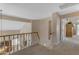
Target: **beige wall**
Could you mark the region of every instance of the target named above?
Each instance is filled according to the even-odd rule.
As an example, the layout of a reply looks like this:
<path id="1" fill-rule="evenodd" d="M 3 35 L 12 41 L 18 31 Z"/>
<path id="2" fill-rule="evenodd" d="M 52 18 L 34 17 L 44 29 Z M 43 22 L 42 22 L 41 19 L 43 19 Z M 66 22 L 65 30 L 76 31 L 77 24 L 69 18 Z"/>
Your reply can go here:
<path id="1" fill-rule="evenodd" d="M 49 48 L 53 47 L 52 46 L 52 43 L 50 39 L 49 41 L 49 17 L 48 19 L 42 20 L 40 20 L 40 34 L 39 32 L 40 38 L 40 44 Z"/>
<path id="2" fill-rule="evenodd" d="M 32 23 L 32 32 L 36 32 L 40 33 L 40 20 L 33 20 Z M 39 40 L 35 38 L 35 35 L 32 35 L 32 45 L 33 45 L 39 42 Z"/>
<path id="3" fill-rule="evenodd" d="M 40 44 L 47 47 L 51 48 L 52 46 L 52 42 L 53 41 L 49 40 L 49 22 L 50 18 L 45 18 L 47 19 L 37 20 L 32 21 L 32 30 L 33 32 L 36 31 L 39 33 L 40 39 L 39 44 Z M 38 41 L 34 39 L 33 38 L 34 42 L 38 42 Z"/>

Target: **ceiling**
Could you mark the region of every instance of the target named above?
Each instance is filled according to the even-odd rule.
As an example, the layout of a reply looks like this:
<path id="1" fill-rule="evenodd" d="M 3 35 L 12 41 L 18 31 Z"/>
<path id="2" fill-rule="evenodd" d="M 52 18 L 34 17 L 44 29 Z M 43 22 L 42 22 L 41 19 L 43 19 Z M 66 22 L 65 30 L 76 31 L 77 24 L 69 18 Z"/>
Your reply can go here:
<path id="1" fill-rule="evenodd" d="M 61 4 L 53 4 L 55 3 L 49 4 L 44 4 L 38 3 L 34 4 L 24 3 L 26 4 L 22 3 L 14 3 L 10 4 L 11 3 L 7 4 L 0 4 L 0 9 L 4 10 L 1 12 L 8 15 L 16 16 L 29 19 L 38 19 L 45 18 L 51 16 L 51 14 L 57 10 L 59 5 Z"/>
<path id="2" fill-rule="evenodd" d="M 61 3 L 46 3 L 44 4 L 44 3 L 3 3 L 3 4 L 0 4 L 0 9 L 3 10 L 2 13 L 7 15 L 11 15 L 11 16 L 17 16 L 17 17 L 21 17 L 21 18 L 33 19 L 34 20 L 34 19 L 42 19 L 42 18 L 45 18 L 48 17 L 52 15 L 52 13 L 57 12 L 57 11 L 60 12 L 60 14 L 62 14 L 62 12 L 61 12 L 62 9 L 59 7 L 63 5 L 63 3 L 62 4 Z M 63 9 L 63 14 L 65 9 Z M 63 6 L 63 7 L 65 7 Z M 65 5 L 66 6 L 66 5 Z M 67 5 L 68 6 L 68 5 Z M 66 7 L 67 8 L 67 7 Z"/>

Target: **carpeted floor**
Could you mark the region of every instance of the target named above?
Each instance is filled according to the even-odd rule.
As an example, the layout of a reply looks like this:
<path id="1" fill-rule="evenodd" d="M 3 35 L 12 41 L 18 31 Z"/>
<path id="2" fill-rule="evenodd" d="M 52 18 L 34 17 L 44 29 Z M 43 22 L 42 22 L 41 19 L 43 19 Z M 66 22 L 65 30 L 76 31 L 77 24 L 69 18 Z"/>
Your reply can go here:
<path id="1" fill-rule="evenodd" d="M 53 48 L 54 49 L 50 50 L 43 46 L 39 45 L 36 45 L 32 46 L 28 48 L 21 50 L 23 51 L 18 51 L 18 52 L 11 54 L 14 55 L 79 55 L 79 47 L 71 47 L 65 46 Z"/>

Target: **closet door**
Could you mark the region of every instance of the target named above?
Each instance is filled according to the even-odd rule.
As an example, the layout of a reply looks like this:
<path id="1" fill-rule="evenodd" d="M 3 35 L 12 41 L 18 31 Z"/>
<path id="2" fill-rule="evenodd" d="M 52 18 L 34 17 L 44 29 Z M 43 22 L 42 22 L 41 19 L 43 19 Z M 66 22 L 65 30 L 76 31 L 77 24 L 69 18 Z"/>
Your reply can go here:
<path id="1" fill-rule="evenodd" d="M 73 35 L 73 26 L 72 22 L 68 22 L 66 25 L 66 37 L 72 37 Z"/>

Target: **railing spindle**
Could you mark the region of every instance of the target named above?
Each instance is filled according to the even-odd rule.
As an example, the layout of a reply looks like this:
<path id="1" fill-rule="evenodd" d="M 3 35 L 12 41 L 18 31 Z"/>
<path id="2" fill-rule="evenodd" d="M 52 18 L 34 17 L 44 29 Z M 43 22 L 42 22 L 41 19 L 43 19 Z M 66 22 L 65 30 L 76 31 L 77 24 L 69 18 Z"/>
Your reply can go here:
<path id="1" fill-rule="evenodd" d="M 17 33 L 17 51 L 18 49 L 19 45 L 18 47 L 18 43 L 19 39 L 18 41 L 19 38 Z"/>
<path id="2" fill-rule="evenodd" d="M 12 46 L 13 52 L 15 52 L 15 48 L 14 41 L 14 34 L 13 36 L 13 45 Z"/>
<path id="3" fill-rule="evenodd" d="M 22 38 L 20 34 L 20 36 L 20 51 L 21 49 L 21 40 Z"/>
<path id="4" fill-rule="evenodd" d="M 26 35 L 26 48 L 27 46 L 27 33 Z"/>
<path id="5" fill-rule="evenodd" d="M 3 45 L 4 49 L 4 53 L 6 53 L 5 48 L 6 47 L 5 42 L 5 36 L 3 37 L 4 43 L 3 42 L 4 46 Z"/>
<path id="6" fill-rule="evenodd" d="M 8 36 L 9 38 L 9 55 L 11 50 L 12 46 L 11 48 L 11 43 L 10 36 Z"/>
<path id="7" fill-rule="evenodd" d="M 1 37 L 1 44 L 3 44 L 4 52 L 3 52 L 4 54 L 8 51 L 9 54 L 11 54 L 10 52 L 14 53 L 14 52 L 18 51 L 20 49 L 21 50 L 24 49 L 25 47 L 27 47 L 27 46 L 31 46 L 32 43 L 31 40 L 32 40 L 32 34 L 34 37 L 33 39 L 40 39 L 38 32 L 31 32 L 31 33 L 20 33 L 20 34 L 12 34 L 12 35 L 2 35 L 2 36 L 0 36 Z M 6 40 L 6 37 L 8 37 L 8 41 Z M 8 50 L 6 50 L 8 48 Z M 38 38 L 37 38 L 38 37 Z M 27 41 L 28 41 L 28 42 Z M 8 43 L 7 43 L 8 42 Z"/>

